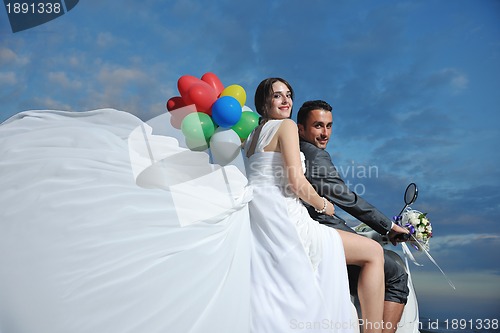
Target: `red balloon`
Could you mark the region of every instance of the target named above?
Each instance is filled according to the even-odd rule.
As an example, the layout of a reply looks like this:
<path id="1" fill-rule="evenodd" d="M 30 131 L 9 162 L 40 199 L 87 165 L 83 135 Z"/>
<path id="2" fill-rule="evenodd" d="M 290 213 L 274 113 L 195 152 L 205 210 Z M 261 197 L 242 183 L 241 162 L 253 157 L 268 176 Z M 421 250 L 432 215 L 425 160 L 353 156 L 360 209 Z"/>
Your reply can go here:
<path id="1" fill-rule="evenodd" d="M 201 80 L 207 83 L 216 91 L 217 97 L 221 94 L 224 89 L 224 87 L 222 83 L 218 77 L 213 73 L 209 72 L 206 72 L 201 78 Z"/>
<path id="2" fill-rule="evenodd" d="M 198 78 L 197 77 L 190 75 L 184 75 L 179 78 L 178 83 L 179 84 L 177 84 L 179 92 L 183 99 L 184 99 L 192 85 L 198 83 L 203 82 Z"/>
<path id="3" fill-rule="evenodd" d="M 211 109 L 212 105 L 217 99 L 217 93 L 208 83 L 201 81 L 200 83 L 194 84 L 190 88 L 186 97 L 188 98 L 183 98 L 186 104 L 195 104 L 198 112 L 203 112 L 211 116 Z"/>
<path id="4" fill-rule="evenodd" d="M 186 106 L 185 102 L 183 101 L 182 97 L 178 96 L 176 96 L 171 98 L 167 101 L 167 102 L 166 106 L 168 111 L 170 111 Z"/>

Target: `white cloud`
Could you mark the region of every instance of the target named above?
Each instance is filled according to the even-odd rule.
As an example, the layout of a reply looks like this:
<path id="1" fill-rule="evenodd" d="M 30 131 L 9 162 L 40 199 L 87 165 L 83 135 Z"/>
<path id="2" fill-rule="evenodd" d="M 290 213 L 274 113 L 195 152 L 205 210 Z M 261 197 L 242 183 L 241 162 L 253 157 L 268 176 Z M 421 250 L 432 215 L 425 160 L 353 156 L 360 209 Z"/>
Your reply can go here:
<path id="1" fill-rule="evenodd" d="M 119 42 L 119 39 L 118 39 L 110 33 L 108 32 L 100 32 L 97 37 L 96 42 L 99 47 L 110 47 L 114 45 Z"/>
<path id="2" fill-rule="evenodd" d="M 0 86 L 5 85 L 13 85 L 17 84 L 18 81 L 15 72 L 10 71 L 8 72 L 0 72 Z"/>
<path id="3" fill-rule="evenodd" d="M 451 86 L 454 92 L 454 93 L 458 93 L 466 89 L 468 85 L 468 79 L 464 74 L 458 73 L 451 79 Z"/>
<path id="4" fill-rule="evenodd" d="M 34 102 L 33 105 L 37 105 L 37 109 L 57 110 L 61 110 L 70 111 L 72 110 L 71 106 L 60 101 L 47 97 L 40 98 L 36 97 L 38 98 L 34 98 Z"/>
<path id="5" fill-rule="evenodd" d="M 446 249 L 449 249 L 453 247 L 459 247 L 481 242 L 482 243 L 486 241 L 500 243 L 500 235 L 494 234 L 485 234 L 481 233 L 479 234 L 451 235 L 433 237 L 431 240 L 431 250 L 434 251 Z"/>
<path id="6" fill-rule="evenodd" d="M 81 97 L 77 104 L 77 109 L 92 109 L 105 107 L 109 107 L 129 112 L 136 115 L 140 115 L 146 120 L 154 116 L 166 111 L 165 104 L 170 95 L 162 96 L 162 90 L 169 90 L 159 84 L 157 80 L 158 71 L 155 72 L 155 64 L 148 64 L 146 69 L 142 67 L 142 62 L 140 58 L 136 58 L 130 67 L 111 65 L 107 63 L 97 62 L 92 65 L 93 69 L 86 80 L 95 83 L 91 86 L 87 85 L 82 90 Z M 54 79 L 64 80 L 63 75 L 54 75 Z"/>
<path id="7" fill-rule="evenodd" d="M 79 58 L 75 56 L 72 56 L 68 58 L 68 62 L 70 65 L 75 67 L 79 65 L 80 63 L 80 62 Z"/>
<path id="8" fill-rule="evenodd" d="M 70 80 L 66 74 L 67 73 L 59 71 L 57 72 L 50 72 L 48 73 L 48 77 L 49 81 L 55 84 L 59 85 L 64 89 L 79 89 L 83 86 L 82 82 L 75 80 Z"/>
<path id="9" fill-rule="evenodd" d="M 111 68 L 107 67 L 103 67 L 99 73 L 98 78 L 100 82 L 107 86 L 122 86 L 129 83 L 136 82 L 144 81 L 147 77 L 145 73 L 137 69 L 133 69 L 121 67 Z"/>
<path id="10" fill-rule="evenodd" d="M 470 298 L 488 300 L 500 300 L 500 290 L 498 286 L 500 279 L 499 275 L 489 271 L 461 272 L 447 273 L 447 275 L 456 287 L 456 290 L 449 288 L 446 281 L 440 272 L 422 272 L 412 268 L 412 276 L 419 296 L 427 296 L 432 298 L 448 296 Z"/>
<path id="11" fill-rule="evenodd" d="M 182 17 L 190 17 L 194 13 L 198 13 L 203 10 L 203 5 L 202 5 L 196 1 L 188 0 L 189 1 L 184 0 L 182 1 L 177 1 L 172 7 L 172 12 Z"/>
<path id="12" fill-rule="evenodd" d="M 29 63 L 29 58 L 27 57 L 20 56 L 14 52 L 14 51 L 8 48 L 2 47 L 4 48 L 0 48 L 0 65 L 16 65 L 20 66 L 25 65 Z"/>
<path id="13" fill-rule="evenodd" d="M 428 82 L 432 84 L 433 86 L 437 86 L 441 85 L 446 86 L 451 89 L 452 94 L 457 94 L 465 90 L 468 86 L 468 80 L 467 76 L 456 68 L 444 68 L 438 72 L 431 75 L 429 78 Z"/>
<path id="14" fill-rule="evenodd" d="M 15 61 L 17 57 L 15 53 L 10 49 L 6 48 L 0 48 L 0 58 L 2 62 L 0 63 L 4 64 L 4 63 L 6 64 L 10 62 L 14 62 Z"/>

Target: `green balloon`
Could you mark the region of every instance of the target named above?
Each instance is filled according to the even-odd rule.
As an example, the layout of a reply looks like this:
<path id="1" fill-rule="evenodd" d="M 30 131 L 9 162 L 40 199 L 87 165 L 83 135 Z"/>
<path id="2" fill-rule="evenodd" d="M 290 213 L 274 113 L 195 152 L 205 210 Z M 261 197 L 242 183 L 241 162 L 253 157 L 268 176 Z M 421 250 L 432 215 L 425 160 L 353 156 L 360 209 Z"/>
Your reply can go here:
<path id="1" fill-rule="evenodd" d="M 210 116 L 205 113 L 199 112 L 188 114 L 183 120 L 181 124 L 181 130 L 187 140 L 194 141 L 203 141 L 208 142 L 215 131 L 215 126 Z"/>
<path id="2" fill-rule="evenodd" d="M 259 119 L 259 115 L 252 111 L 243 111 L 240 119 L 231 129 L 235 131 L 242 140 L 245 140 L 250 134 L 258 125 Z"/>

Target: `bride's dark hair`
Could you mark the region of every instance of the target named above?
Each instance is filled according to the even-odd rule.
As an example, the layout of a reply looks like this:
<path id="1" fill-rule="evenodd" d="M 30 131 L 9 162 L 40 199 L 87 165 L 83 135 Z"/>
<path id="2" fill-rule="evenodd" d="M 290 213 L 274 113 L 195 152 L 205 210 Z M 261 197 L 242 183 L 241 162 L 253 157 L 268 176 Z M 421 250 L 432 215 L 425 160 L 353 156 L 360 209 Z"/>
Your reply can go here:
<path id="1" fill-rule="evenodd" d="M 294 100 L 294 93 L 293 89 L 289 83 L 285 80 L 281 78 L 267 78 L 260 83 L 257 88 L 255 93 L 254 102 L 257 114 L 258 112 L 265 120 L 268 116 L 269 110 L 274 92 L 272 87 L 275 82 L 281 82 L 285 84 L 291 93 L 291 99 Z M 290 115 L 291 118 L 291 112 Z"/>

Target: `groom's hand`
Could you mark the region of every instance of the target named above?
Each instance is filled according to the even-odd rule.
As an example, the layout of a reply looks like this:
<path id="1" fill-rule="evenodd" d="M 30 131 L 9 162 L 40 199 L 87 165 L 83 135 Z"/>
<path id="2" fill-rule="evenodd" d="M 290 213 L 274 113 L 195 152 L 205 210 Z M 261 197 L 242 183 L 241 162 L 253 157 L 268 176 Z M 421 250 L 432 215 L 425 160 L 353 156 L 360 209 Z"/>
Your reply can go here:
<path id="1" fill-rule="evenodd" d="M 389 239 L 393 245 L 395 245 L 399 242 L 404 242 L 408 240 L 409 238 L 409 231 L 406 229 L 396 224 L 393 224 L 392 228 L 389 233 L 388 235 Z"/>

